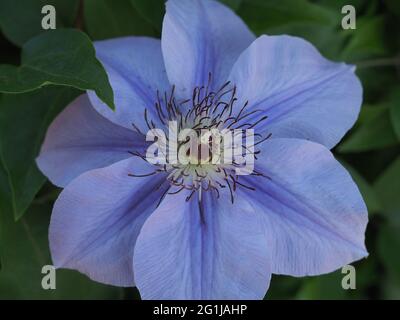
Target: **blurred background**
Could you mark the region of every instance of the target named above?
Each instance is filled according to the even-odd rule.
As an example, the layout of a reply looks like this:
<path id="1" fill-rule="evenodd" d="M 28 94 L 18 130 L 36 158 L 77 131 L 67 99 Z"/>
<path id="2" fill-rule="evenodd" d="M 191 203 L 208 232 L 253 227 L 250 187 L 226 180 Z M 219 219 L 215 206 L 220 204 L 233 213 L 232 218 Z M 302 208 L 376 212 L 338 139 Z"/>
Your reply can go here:
<path id="1" fill-rule="evenodd" d="M 337 61 L 344 61 L 357 66 L 357 73 L 364 86 L 364 101 L 359 119 L 353 128 L 333 151 L 338 160 L 349 170 L 360 189 L 368 206 L 370 219 L 366 236 L 369 257 L 354 264 L 356 271 L 356 290 L 343 290 L 341 284 L 344 274 L 339 271 L 323 276 L 297 278 L 274 275 L 266 299 L 400 299 L 400 0 L 221 0 L 237 12 L 256 34 L 289 34 L 303 37 L 315 45 L 325 57 Z M 29 42 L 39 38 L 44 31 L 41 26 L 43 4 L 52 4 L 57 10 L 57 28 L 75 28 L 87 33 L 91 41 L 130 35 L 142 35 L 160 37 L 164 6 L 164 0 L 0 0 L 0 299 L 141 299 L 135 288 L 122 289 L 99 284 L 74 271 L 57 270 L 57 290 L 42 290 L 42 265 L 51 264 L 48 246 L 47 233 L 51 208 L 60 191 L 49 183 L 37 170 L 34 161 L 49 123 L 71 99 L 79 94 L 78 89 L 50 85 L 42 88 L 35 84 L 32 74 L 16 68 L 33 54 Z M 349 4 L 356 8 L 356 30 L 342 30 L 342 6 Z M 58 46 L 44 41 L 41 54 L 52 55 L 52 63 L 64 61 Z M 87 89 L 79 85 L 74 88 Z"/>

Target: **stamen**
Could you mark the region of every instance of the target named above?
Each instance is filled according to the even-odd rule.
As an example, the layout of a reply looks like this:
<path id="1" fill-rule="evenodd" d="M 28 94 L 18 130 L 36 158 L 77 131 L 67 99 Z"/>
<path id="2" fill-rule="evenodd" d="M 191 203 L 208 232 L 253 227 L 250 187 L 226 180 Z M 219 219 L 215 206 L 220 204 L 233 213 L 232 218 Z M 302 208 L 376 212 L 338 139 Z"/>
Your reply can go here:
<path id="1" fill-rule="evenodd" d="M 177 194 L 186 188 L 182 187 L 176 191 L 170 192 L 167 193 L 171 195 Z"/>
<path id="2" fill-rule="evenodd" d="M 234 198 L 232 188 L 228 180 L 229 179 L 225 179 L 225 182 L 226 180 L 230 193 L 231 201 L 232 205 L 234 202 Z"/>
<path id="3" fill-rule="evenodd" d="M 149 130 L 156 128 L 156 123 L 161 123 L 164 127 L 171 121 L 175 121 L 178 125 L 178 132 L 184 129 L 191 129 L 201 134 L 202 130 L 214 128 L 218 130 L 226 129 L 231 130 L 255 128 L 269 117 L 263 116 L 261 109 L 245 111 L 251 105 L 247 100 L 240 108 L 236 107 L 237 100 L 237 87 L 227 80 L 218 90 L 214 91 L 212 87 L 212 76 L 209 72 L 206 86 L 195 86 L 190 98 L 178 101 L 175 96 L 176 86 L 172 86 L 170 92 L 161 93 L 157 90 L 154 106 L 156 119 L 151 119 L 147 107 L 144 111 L 144 120 Z M 188 165 L 178 164 L 155 165 L 159 168 L 153 172 L 145 174 L 137 174 L 129 173 L 129 177 L 149 177 L 161 172 L 169 173 L 159 188 L 163 185 L 164 181 L 177 188 L 172 191 L 166 191 L 161 198 L 160 203 L 166 194 L 174 195 L 184 190 L 191 191 L 186 201 L 190 200 L 195 192 L 199 191 L 198 198 L 201 202 L 202 192 L 215 191 L 216 197 L 220 197 L 220 189 L 228 187 L 232 204 L 234 201 L 234 195 L 237 189 L 242 187 L 248 190 L 255 190 L 255 188 L 238 181 L 239 176 L 234 171 L 242 166 L 234 161 L 230 164 L 215 164 L 211 163 L 215 151 L 209 140 L 209 154 L 202 159 L 208 159 L 205 166 L 200 160 L 194 165 L 191 161 Z M 251 136 L 258 139 L 250 146 L 240 145 L 257 160 L 257 156 L 261 151 L 252 149 L 271 138 L 271 134 L 263 135 L 254 132 Z M 249 175 L 270 178 L 259 171 L 254 170 Z M 140 157 L 143 161 L 147 161 L 143 154 L 136 152 L 129 152 L 134 156 Z M 142 131 L 132 122 L 133 129 L 144 136 Z M 178 148 L 189 142 L 189 138 L 185 141 L 179 143 Z M 203 157 L 198 154 L 199 160 Z M 246 118 L 247 122 L 243 123 Z"/>
<path id="4" fill-rule="evenodd" d="M 131 124 L 135 131 L 140 134 L 144 135 L 138 127 L 132 122 Z"/>
<path id="5" fill-rule="evenodd" d="M 193 190 L 187 198 L 186 196 L 186 202 L 188 202 L 195 192 L 195 190 Z"/>
<path id="6" fill-rule="evenodd" d="M 158 173 L 160 171 L 154 171 L 154 172 L 146 174 L 137 175 L 135 174 L 129 173 L 128 176 L 133 177 L 146 177 L 151 176 Z"/>

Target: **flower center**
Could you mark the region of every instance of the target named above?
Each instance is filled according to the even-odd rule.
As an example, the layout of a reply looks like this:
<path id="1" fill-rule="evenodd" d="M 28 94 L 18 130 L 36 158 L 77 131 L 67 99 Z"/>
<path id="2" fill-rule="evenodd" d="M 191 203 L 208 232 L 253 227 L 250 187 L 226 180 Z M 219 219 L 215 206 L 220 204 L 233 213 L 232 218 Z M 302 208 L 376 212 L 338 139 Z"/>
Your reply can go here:
<path id="1" fill-rule="evenodd" d="M 268 177 L 254 169 L 254 160 L 260 152 L 254 149 L 258 145 L 267 140 L 272 134 L 263 136 L 254 132 L 257 126 L 269 118 L 264 115 L 258 116 L 262 110 L 247 111 L 248 101 L 237 107 L 237 88 L 228 81 L 216 91 L 210 89 L 211 79 L 210 75 L 206 86 L 195 87 L 190 98 L 178 101 L 175 95 L 175 89 L 173 85 L 170 93 L 165 93 L 163 98 L 158 91 L 155 105 L 157 121 L 165 127 L 169 126 L 168 132 L 176 134 L 177 140 L 175 148 L 176 156 L 167 151 L 166 143 L 171 150 L 171 145 L 175 140 L 170 136 L 164 142 L 165 146 L 159 141 L 166 159 L 165 163 L 158 164 L 155 172 L 148 174 L 150 175 L 161 172 L 167 172 L 167 181 L 173 186 L 177 187 L 175 193 L 185 190 L 192 190 L 186 201 L 188 201 L 197 190 L 200 196 L 203 191 L 211 191 L 216 192 L 219 198 L 219 188 L 229 188 L 232 203 L 234 199 L 234 192 L 238 186 L 253 190 L 255 189 L 238 180 L 241 175 L 254 175 Z M 150 118 L 146 108 L 144 116 L 145 123 L 150 131 L 158 129 Z M 134 123 L 133 125 L 136 131 L 143 134 Z M 131 153 L 148 161 L 143 155 Z M 175 124 L 175 127 L 171 129 L 171 124 Z M 139 175 L 128 174 L 135 177 Z"/>

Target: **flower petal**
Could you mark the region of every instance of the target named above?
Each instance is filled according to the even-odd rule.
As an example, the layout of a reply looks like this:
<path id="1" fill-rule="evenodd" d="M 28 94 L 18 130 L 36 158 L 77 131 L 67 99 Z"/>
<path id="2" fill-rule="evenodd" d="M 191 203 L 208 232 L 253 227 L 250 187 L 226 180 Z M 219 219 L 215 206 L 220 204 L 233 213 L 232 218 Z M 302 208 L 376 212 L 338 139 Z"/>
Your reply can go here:
<path id="1" fill-rule="evenodd" d="M 191 98 L 193 88 L 207 84 L 210 72 L 212 73 L 213 89 L 217 88 L 226 80 L 233 65 L 243 50 L 249 46 L 255 38 L 240 18 L 231 10 L 217 1 L 207 0 L 193 0 L 189 1 L 169 0 L 166 5 L 166 13 L 163 24 L 162 39 L 162 48 L 166 67 L 170 83 L 175 85 L 183 98 Z"/>
<path id="2" fill-rule="evenodd" d="M 303 140 L 293 139 L 273 139 L 262 145 L 260 157 L 256 162 L 256 169 L 267 175 L 270 179 L 264 177 L 246 176 L 244 180 L 246 184 L 255 187 L 257 191 L 243 191 L 251 202 L 255 210 L 264 213 L 265 221 L 267 242 L 272 254 L 271 269 L 272 273 L 287 274 L 295 276 L 316 275 L 330 272 L 368 255 L 364 243 L 364 236 L 368 218 L 367 209 L 358 189 L 349 174 L 334 158 L 330 151 L 321 145 Z"/>
<path id="3" fill-rule="evenodd" d="M 145 137 L 135 132 L 116 125 L 101 116 L 94 110 L 85 94 L 80 96 L 69 105 L 53 122 L 49 128 L 40 153 L 37 159 L 38 166 L 41 170 L 55 185 L 63 187 L 67 185 L 70 181 L 84 172 L 93 169 L 107 166 L 118 161 L 131 157 L 130 151 L 142 151 L 145 147 Z"/>
<path id="4" fill-rule="evenodd" d="M 95 42 L 96 56 L 102 63 L 107 73 L 109 80 L 114 92 L 116 111 L 112 110 L 98 98 L 94 92 L 89 92 L 90 99 L 95 108 L 104 116 L 113 122 L 128 128 L 132 128 L 132 122 L 144 132 L 148 130 L 144 122 L 144 117 L 145 109 L 147 109 L 150 118 L 155 122 L 156 126 L 159 125 L 156 111 L 154 105 L 157 100 L 157 89 L 163 94 L 166 91 L 171 89 L 167 78 L 161 51 L 161 47 L 160 40 L 143 37 L 125 37 Z"/>
<path id="5" fill-rule="evenodd" d="M 92 279 L 96 281 L 119 286 L 134 286 L 134 280 L 132 264 L 133 250 L 140 229 L 146 218 L 153 212 L 163 193 L 169 188 L 168 184 L 159 185 L 165 181 L 165 174 L 160 174 L 147 177 L 129 177 L 128 173 L 143 174 L 153 172 L 155 167 L 136 157 L 124 160 L 107 167 L 86 172 L 71 182 L 64 190 L 56 202 L 52 214 L 49 233 L 50 246 L 53 262 L 56 267 L 75 269 L 87 275 Z"/>
<path id="6" fill-rule="evenodd" d="M 157 210 L 151 215 L 142 228 L 135 247 L 134 258 L 135 281 L 143 299 L 262 299 L 267 291 L 270 279 L 268 250 L 263 241 L 263 231 L 259 215 L 253 211 L 249 203 L 243 200 L 232 205 L 228 199 L 216 199 L 206 191 L 203 195 L 202 204 L 198 204 L 197 194 L 189 202 L 185 201 L 186 191 L 173 195 L 167 195 Z"/>
<path id="7" fill-rule="evenodd" d="M 362 100 L 362 87 L 354 72 L 354 67 L 341 63 L 334 63 L 327 60 L 309 43 L 303 39 L 289 36 L 262 36 L 255 41 L 240 57 L 236 63 L 229 78 L 237 87 L 237 93 L 239 98 L 238 105 L 243 105 L 247 99 L 250 103 L 246 111 L 260 110 L 269 117 L 262 130 L 272 134 L 276 138 L 298 138 L 315 141 L 331 148 L 337 144 L 344 135 L 354 124 L 358 116 Z M 260 117 L 259 113 L 255 112 L 252 117 Z M 247 117 L 245 122 L 251 122 L 251 117 Z"/>

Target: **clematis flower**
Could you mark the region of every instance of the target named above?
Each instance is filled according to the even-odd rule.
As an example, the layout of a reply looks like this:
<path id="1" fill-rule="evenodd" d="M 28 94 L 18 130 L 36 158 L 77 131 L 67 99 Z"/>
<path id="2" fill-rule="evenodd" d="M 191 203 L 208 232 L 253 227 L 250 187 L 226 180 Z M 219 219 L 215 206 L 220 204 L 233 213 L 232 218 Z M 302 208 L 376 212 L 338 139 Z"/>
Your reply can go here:
<path id="1" fill-rule="evenodd" d="M 42 172 L 56 185 L 65 188 L 54 205 L 49 232 L 51 254 L 55 267 L 79 270 L 95 281 L 118 286 L 137 286 L 143 299 L 262 299 L 267 291 L 272 274 L 303 276 L 325 274 L 367 256 L 364 240 L 367 218 L 367 209 L 357 187 L 348 173 L 334 158 L 329 150 L 336 145 L 356 121 L 362 100 L 362 89 L 352 66 L 326 60 L 308 41 L 290 36 L 262 36 L 257 39 L 236 14 L 220 3 L 212 0 L 168 0 L 161 40 L 142 37 L 128 37 L 95 42 L 96 53 L 106 70 L 115 95 L 116 111 L 111 110 L 91 91 L 77 98 L 54 120 L 47 133 L 37 163 Z M 210 164 L 206 166 L 160 166 L 149 163 L 144 156 L 148 146 L 144 134 L 151 128 L 166 128 L 169 120 L 178 121 L 180 128 L 253 128 L 255 133 L 256 159 L 253 173 L 239 177 L 234 170 L 235 165 Z"/>

